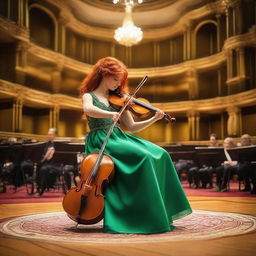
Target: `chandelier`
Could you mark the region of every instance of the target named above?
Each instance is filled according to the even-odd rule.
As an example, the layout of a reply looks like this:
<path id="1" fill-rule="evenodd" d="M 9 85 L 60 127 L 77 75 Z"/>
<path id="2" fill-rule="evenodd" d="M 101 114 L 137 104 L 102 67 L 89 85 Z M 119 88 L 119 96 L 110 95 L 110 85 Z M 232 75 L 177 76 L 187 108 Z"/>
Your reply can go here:
<path id="1" fill-rule="evenodd" d="M 142 30 L 139 27 L 135 26 L 132 17 L 132 9 L 134 5 L 134 1 L 132 0 L 126 0 L 124 1 L 125 5 L 125 15 L 122 26 L 115 30 L 115 34 L 114 36 L 115 40 L 119 42 L 122 45 L 128 46 L 128 47 L 138 43 L 138 42 L 142 40 L 143 34 Z M 119 2 L 119 0 L 113 0 L 114 5 L 115 4 Z M 142 0 L 138 0 L 139 4 L 143 2 Z"/>

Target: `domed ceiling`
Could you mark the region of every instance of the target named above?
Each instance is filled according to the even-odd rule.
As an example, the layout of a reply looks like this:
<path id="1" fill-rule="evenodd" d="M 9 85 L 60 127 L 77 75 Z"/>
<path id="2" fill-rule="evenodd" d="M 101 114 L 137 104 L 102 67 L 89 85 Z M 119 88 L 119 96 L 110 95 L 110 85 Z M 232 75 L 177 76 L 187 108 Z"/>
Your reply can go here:
<path id="1" fill-rule="evenodd" d="M 144 0 L 142 4 L 136 4 L 133 11 L 133 18 L 136 25 L 145 28 L 151 28 L 164 27 L 170 25 L 174 23 L 183 15 L 187 12 L 195 8 L 197 8 L 211 1 L 212 0 Z M 75 17 L 81 21 L 89 25 L 100 27 L 111 28 L 115 28 L 121 25 L 124 17 L 124 4 L 122 0 L 117 4 L 113 4 L 112 0 L 97 0 L 93 1 L 87 0 L 65 0 L 66 4 L 70 9 Z"/>

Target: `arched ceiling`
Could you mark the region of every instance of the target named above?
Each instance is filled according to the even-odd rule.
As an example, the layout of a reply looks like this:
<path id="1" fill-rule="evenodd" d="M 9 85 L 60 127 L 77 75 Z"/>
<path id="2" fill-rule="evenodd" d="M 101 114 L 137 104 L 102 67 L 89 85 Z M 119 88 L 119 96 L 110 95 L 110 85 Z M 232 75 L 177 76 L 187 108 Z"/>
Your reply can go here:
<path id="1" fill-rule="evenodd" d="M 151 28 L 164 27 L 170 25 L 174 23 L 183 15 L 187 12 L 203 5 L 211 1 L 209 0 L 145 0 L 142 4 L 135 6 L 133 13 L 133 18 L 136 25 L 145 28 Z M 65 0 L 66 4 L 70 9 L 75 17 L 84 23 L 94 26 L 100 27 L 111 28 L 115 28 L 119 27 L 122 23 L 124 16 L 124 3 L 115 4 L 112 3 L 112 0 L 97 0 L 93 1 L 85 0 Z"/>

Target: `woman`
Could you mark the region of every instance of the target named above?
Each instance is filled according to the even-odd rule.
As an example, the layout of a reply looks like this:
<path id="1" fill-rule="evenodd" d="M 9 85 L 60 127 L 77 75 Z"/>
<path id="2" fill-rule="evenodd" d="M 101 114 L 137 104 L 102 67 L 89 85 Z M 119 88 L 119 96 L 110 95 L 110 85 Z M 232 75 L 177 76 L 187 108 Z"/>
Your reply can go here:
<path id="1" fill-rule="evenodd" d="M 138 233 L 149 234 L 170 231 L 175 228 L 171 225 L 173 220 L 180 218 L 191 213 L 192 211 L 182 188 L 171 159 L 168 153 L 160 147 L 150 142 L 123 131 L 116 125 L 108 141 L 105 152 L 111 156 L 115 166 L 115 176 L 106 190 L 105 199 L 104 228 L 104 232 L 109 233 Z M 127 110 L 120 116 L 116 110 L 110 106 L 108 100 L 109 92 L 118 89 L 123 93 L 128 92 L 127 79 L 128 73 L 125 65 L 115 58 L 107 57 L 98 61 L 91 72 L 82 83 L 81 94 L 83 101 L 83 108 L 89 123 L 90 131 L 86 139 L 85 148 L 85 155 L 99 151 L 105 139 L 107 132 L 114 121 L 119 120 L 131 131 L 138 131 L 144 129 L 163 117 L 164 113 L 160 110 L 152 117 L 144 121 L 135 122 L 129 110 Z"/>

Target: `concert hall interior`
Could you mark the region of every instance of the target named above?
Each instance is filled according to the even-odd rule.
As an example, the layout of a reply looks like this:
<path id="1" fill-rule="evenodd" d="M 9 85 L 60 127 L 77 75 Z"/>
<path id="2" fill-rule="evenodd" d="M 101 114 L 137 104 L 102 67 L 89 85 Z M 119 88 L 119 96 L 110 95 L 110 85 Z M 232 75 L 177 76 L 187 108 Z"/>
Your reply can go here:
<path id="1" fill-rule="evenodd" d="M 150 255 L 224 255 L 256 255 L 255 241 L 256 237 L 256 87 L 256 0 L 250 0 L 38 0 L 0 0 L 0 236 L 0 254 L 4 256 L 11 255 Z M 75 187 L 84 182 L 80 170 L 87 151 L 93 144 L 90 122 L 93 118 L 85 111 L 86 104 L 81 95 L 81 84 L 93 72 L 95 63 L 106 57 L 112 57 L 124 63 L 128 71 L 129 92 L 131 96 L 145 75 L 149 78 L 133 97 L 147 99 L 146 108 L 150 115 L 133 115 L 135 122 L 147 122 L 160 113 L 175 118 L 176 122 L 169 122 L 164 118 L 153 121 L 144 129 L 132 131 L 121 120 L 119 129 L 132 136 L 136 136 L 157 146 L 157 150 L 165 149 L 173 162 L 175 171 L 193 211 L 190 215 L 173 222 L 174 231 L 150 234 L 103 233 L 103 221 L 92 225 L 78 225 L 67 217 L 62 205 L 63 198 Z M 110 107 L 100 97 L 98 86 L 95 94 L 91 93 L 91 98 L 105 109 Z M 167 166 L 162 162 L 155 169 L 160 172 Z M 135 194 L 137 187 L 131 183 L 131 193 Z M 153 199 L 140 194 L 142 201 Z M 127 155 L 125 164 L 132 161 Z M 81 199 L 79 211 L 84 207 Z"/>

